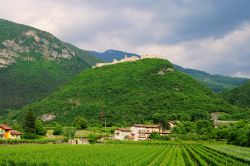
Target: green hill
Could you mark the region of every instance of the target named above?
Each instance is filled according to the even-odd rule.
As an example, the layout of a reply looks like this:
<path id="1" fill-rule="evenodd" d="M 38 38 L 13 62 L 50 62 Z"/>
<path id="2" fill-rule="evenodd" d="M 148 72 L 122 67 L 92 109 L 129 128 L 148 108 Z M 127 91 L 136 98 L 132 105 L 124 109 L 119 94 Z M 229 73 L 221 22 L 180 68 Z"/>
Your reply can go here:
<path id="1" fill-rule="evenodd" d="M 229 91 L 225 91 L 221 93 L 221 96 L 230 103 L 237 106 L 244 107 L 250 107 L 250 82 L 247 82 L 247 83 L 237 88 L 233 89 Z"/>
<path id="2" fill-rule="evenodd" d="M 176 69 L 185 73 L 189 75 L 197 80 L 203 84 L 207 86 L 215 92 L 220 92 L 224 90 L 227 90 L 235 88 L 240 86 L 250 80 L 246 78 L 244 78 L 232 77 L 220 75 L 216 75 L 210 74 L 206 72 L 182 67 L 177 65 L 174 65 Z M 140 55 L 132 53 L 125 52 L 117 50 L 108 50 L 104 52 L 101 52 L 103 53 L 93 51 L 89 51 L 90 54 L 107 62 L 111 62 L 115 59 L 118 60 L 122 59 L 126 56 L 130 57 L 131 56 L 135 56 L 140 57 Z"/>
<path id="3" fill-rule="evenodd" d="M 89 68 L 95 63 L 100 61 L 87 53 L 87 52 L 79 49 L 72 45 L 67 44 L 61 41 L 49 33 L 27 26 L 0 19 L 0 95 L 0 114 L 2 114 L 9 109 L 18 109 L 24 106 L 40 99 L 46 96 L 59 87 L 70 81 L 74 76 L 79 74 L 83 70 Z"/>
<path id="4" fill-rule="evenodd" d="M 173 65 L 166 60 L 156 59 L 144 59 L 133 62 L 128 62 L 91 69 L 85 71 L 68 84 L 41 101 L 25 107 L 16 114 L 11 115 L 12 119 L 20 118 L 26 110 L 31 108 L 40 118 L 43 115 L 54 115 L 57 117 L 53 120 L 62 123 L 71 123 L 76 116 L 84 116 L 92 123 L 101 123 L 99 118 L 105 116 L 109 124 L 122 124 L 141 123 L 146 120 L 153 120 L 160 117 L 183 120 L 194 120 L 197 118 L 210 118 L 208 113 L 216 111 L 227 112 L 231 112 L 233 107 L 215 94 L 209 89 L 194 79 L 187 75 L 174 69 Z"/>
<path id="5" fill-rule="evenodd" d="M 207 86 L 215 92 L 220 92 L 220 91 L 232 89 L 240 86 L 250 80 L 246 78 L 244 78 L 232 77 L 220 75 L 214 75 L 201 71 L 192 69 L 184 68 L 180 67 L 182 66 L 175 65 L 176 69 L 185 73 L 191 76 L 202 83 L 203 84 Z"/>

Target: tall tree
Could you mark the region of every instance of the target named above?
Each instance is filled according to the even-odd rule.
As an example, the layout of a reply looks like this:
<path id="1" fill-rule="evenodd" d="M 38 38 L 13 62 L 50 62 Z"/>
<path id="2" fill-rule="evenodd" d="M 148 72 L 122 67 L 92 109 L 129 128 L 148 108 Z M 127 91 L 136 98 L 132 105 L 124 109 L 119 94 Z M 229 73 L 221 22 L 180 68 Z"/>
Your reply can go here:
<path id="1" fill-rule="evenodd" d="M 41 135 L 42 136 L 46 135 L 47 131 L 43 126 L 43 124 L 41 120 L 36 120 L 35 125 L 35 132 L 37 135 Z"/>
<path id="2" fill-rule="evenodd" d="M 73 124 L 75 128 L 76 127 L 78 130 L 85 129 L 87 128 L 87 124 L 88 124 L 87 120 L 83 117 L 78 117 L 74 120 Z"/>
<path id="3" fill-rule="evenodd" d="M 34 133 L 35 131 L 35 127 L 36 119 L 31 109 L 27 109 L 29 110 L 27 111 L 25 116 L 23 120 L 23 124 L 22 125 L 24 126 L 22 126 L 25 133 Z"/>

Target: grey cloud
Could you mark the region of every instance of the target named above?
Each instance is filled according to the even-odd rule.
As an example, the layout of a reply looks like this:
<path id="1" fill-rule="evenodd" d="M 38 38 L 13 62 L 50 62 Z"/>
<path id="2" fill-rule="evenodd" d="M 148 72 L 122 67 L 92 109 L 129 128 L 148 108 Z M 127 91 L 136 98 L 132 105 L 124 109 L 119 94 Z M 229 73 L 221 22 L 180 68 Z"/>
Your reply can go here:
<path id="1" fill-rule="evenodd" d="M 62 0 L 46 0 L 42 1 L 34 0 L 23 0 L 21 4 L 19 0 L 1 0 L 1 6 L 0 17 L 14 21 L 34 26 L 38 28 L 46 30 L 54 34 L 64 41 L 72 43 L 84 49 L 103 51 L 110 48 L 139 53 L 158 53 L 164 55 L 175 63 L 188 67 L 200 69 L 214 73 L 232 75 L 248 75 L 250 71 L 248 67 L 250 64 L 248 44 L 250 42 L 249 38 L 244 38 L 242 34 L 249 35 L 241 29 L 250 23 L 250 0 L 244 0 L 159 0 L 155 1 L 151 0 Z M 240 37 L 231 34 L 239 29 Z M 235 36 L 229 39 L 223 40 L 229 36 Z"/>

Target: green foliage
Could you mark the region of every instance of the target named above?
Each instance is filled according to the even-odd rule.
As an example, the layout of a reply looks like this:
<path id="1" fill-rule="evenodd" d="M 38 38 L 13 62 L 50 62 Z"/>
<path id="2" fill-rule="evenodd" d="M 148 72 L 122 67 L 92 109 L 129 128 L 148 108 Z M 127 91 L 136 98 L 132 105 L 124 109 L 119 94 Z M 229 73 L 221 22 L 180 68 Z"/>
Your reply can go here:
<path id="1" fill-rule="evenodd" d="M 81 129 L 85 129 L 89 126 L 86 125 L 88 124 L 87 120 L 83 117 L 78 117 L 74 120 L 73 124 L 75 128 L 76 126 L 76 129 L 81 130 Z"/>
<path id="2" fill-rule="evenodd" d="M 89 134 L 87 138 L 88 138 L 89 143 L 92 144 L 96 143 L 99 137 L 98 136 L 98 135 L 92 133 L 90 134 Z"/>
<path id="3" fill-rule="evenodd" d="M 245 121 L 240 121 L 234 124 L 229 125 L 231 126 L 222 126 L 218 128 L 213 131 L 213 137 L 216 139 L 226 139 L 228 144 L 231 144 L 241 146 L 245 146 L 250 147 L 250 123 Z"/>
<path id="4" fill-rule="evenodd" d="M 16 38 L 16 37 L 21 35 L 24 31 L 26 31 L 30 29 L 31 29 L 33 28 L 24 25 L 18 24 L 16 24 L 12 22 L 0 19 L 0 43 L 1 43 L 5 40 Z"/>
<path id="5" fill-rule="evenodd" d="M 38 135 L 42 136 L 46 135 L 47 131 L 43 126 L 43 124 L 41 120 L 36 120 L 35 127 L 35 133 Z"/>
<path id="6" fill-rule="evenodd" d="M 248 81 L 249 81 L 249 79 L 243 78 L 231 77 L 219 75 L 212 75 L 208 73 L 202 71 L 190 69 L 186 69 L 181 67 L 177 65 L 175 65 L 176 69 L 181 71 L 191 76 L 203 84 L 207 86 L 215 92 L 220 92 L 224 90 L 227 90 L 235 88 L 239 86 L 240 86 Z"/>
<path id="7" fill-rule="evenodd" d="M 229 91 L 225 91 L 221 93 L 221 96 L 230 103 L 236 105 L 236 106 L 245 107 L 250 107 L 250 82 L 247 83 L 237 88 L 233 89 Z"/>
<path id="8" fill-rule="evenodd" d="M 250 147 L 250 124 L 245 122 L 246 121 L 240 121 L 229 127 L 229 131 L 227 139 L 228 143 L 231 144 L 235 145 L 246 146 Z"/>
<path id="9" fill-rule="evenodd" d="M 62 129 L 63 129 L 61 125 L 60 124 L 56 124 L 54 130 L 53 131 L 53 135 L 61 135 L 62 133 Z"/>
<path id="10" fill-rule="evenodd" d="M 70 139 L 74 138 L 76 132 L 76 128 L 72 127 L 64 127 L 62 131 L 62 133 L 66 138 Z"/>
<path id="11" fill-rule="evenodd" d="M 36 126 L 35 125 L 36 120 L 32 110 L 30 109 L 29 108 L 26 112 L 26 114 L 23 120 L 22 127 L 24 132 L 27 133 L 35 133 Z"/>
<path id="12" fill-rule="evenodd" d="M 6 144 L 4 145 L 9 144 L 35 144 L 33 143 L 37 144 L 41 144 L 54 143 L 58 142 L 58 140 L 56 139 L 43 139 L 45 138 L 41 139 L 0 139 L 0 144 Z M 33 135 L 33 138 L 37 138 L 37 135 Z M 27 137 L 27 135 L 24 135 L 24 137 Z M 30 138 L 30 136 L 28 137 Z"/>
<path id="13" fill-rule="evenodd" d="M 27 26 L 0 19 L 0 43 L 6 40 L 22 41 L 21 45 L 29 48 L 29 51 L 24 53 L 16 52 L 17 56 L 15 59 L 16 63 L 11 65 L 6 68 L 0 68 L 0 114 L 2 115 L 9 111 L 22 108 L 24 106 L 33 102 L 38 101 L 57 89 L 71 80 L 83 70 L 89 68 L 99 60 L 89 55 L 87 51 L 81 50 L 72 45 L 64 43 L 49 33 Z M 70 59 L 49 60 L 45 58 L 45 54 L 41 51 L 45 48 L 42 46 L 46 46 L 50 50 L 60 53 L 62 49 L 67 49 L 75 52 L 75 56 Z M 29 30 L 35 31 L 41 40 L 41 43 L 36 43 L 34 37 L 22 35 Z M 0 44 L 0 45 L 0 49 L 9 49 Z M 44 44 L 45 39 L 49 44 Z M 27 61 L 28 58 L 33 60 L 31 61 Z M 56 45 L 59 47 L 54 47 L 51 45 Z"/>
<path id="14" fill-rule="evenodd" d="M 23 133 L 22 137 L 21 135 L 22 139 L 37 139 L 40 137 L 35 133 Z"/>
<path id="15" fill-rule="evenodd" d="M 174 133 L 181 134 L 185 134 L 192 133 L 202 135 L 206 135 L 210 136 L 210 134 L 213 128 L 213 126 L 211 122 L 207 120 L 199 120 L 195 122 L 185 121 L 187 122 L 178 122 L 174 129 L 173 128 Z"/>
<path id="16" fill-rule="evenodd" d="M 168 61 L 159 59 L 144 59 L 138 61 L 106 66 L 85 71 L 68 84 L 48 97 L 42 100 L 22 109 L 18 114 L 19 118 L 22 116 L 22 112 L 29 108 L 36 110 L 36 114 L 40 115 L 53 112 L 57 117 L 55 121 L 66 124 L 70 124 L 76 117 L 81 116 L 86 118 L 90 124 L 103 123 L 100 119 L 100 111 L 105 109 L 105 116 L 108 124 L 112 125 L 117 124 L 127 125 L 135 123 L 143 123 L 143 121 L 150 121 L 156 119 L 155 116 L 161 117 L 162 124 L 166 118 L 174 120 L 178 119 L 193 120 L 208 118 L 208 113 L 216 111 L 231 113 L 235 111 L 233 107 L 197 81 L 186 75 L 178 71 L 167 71 L 167 69 L 174 67 Z M 163 75 L 159 74 L 159 71 L 165 71 Z M 17 115 L 14 113 L 13 117 Z"/>
<path id="17" fill-rule="evenodd" d="M 213 128 L 213 125 L 210 121 L 206 120 L 200 120 L 195 122 L 196 126 L 196 132 L 199 134 L 204 134 L 209 135 L 211 132 Z"/>

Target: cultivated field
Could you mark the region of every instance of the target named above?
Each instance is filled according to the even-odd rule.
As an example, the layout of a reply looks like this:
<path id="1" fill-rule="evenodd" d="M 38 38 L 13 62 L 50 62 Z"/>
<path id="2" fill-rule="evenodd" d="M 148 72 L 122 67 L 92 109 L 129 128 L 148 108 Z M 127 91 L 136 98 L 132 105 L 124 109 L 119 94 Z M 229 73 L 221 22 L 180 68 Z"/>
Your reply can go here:
<path id="1" fill-rule="evenodd" d="M 122 165 L 126 166 L 135 165 L 139 165 L 143 166 L 148 165 L 171 165 L 175 166 L 194 165 L 226 165 L 231 166 L 250 165 L 250 161 L 244 155 L 248 155 L 250 152 L 250 148 L 239 148 L 234 146 L 220 145 L 185 144 L 177 143 L 158 143 L 148 144 L 142 143 L 120 144 L 111 144 L 91 145 L 37 145 L 4 145 L 0 146 L 0 165 L 63 165 L 67 166 L 72 165 Z M 231 152 L 228 151 L 227 148 L 231 149 Z"/>

